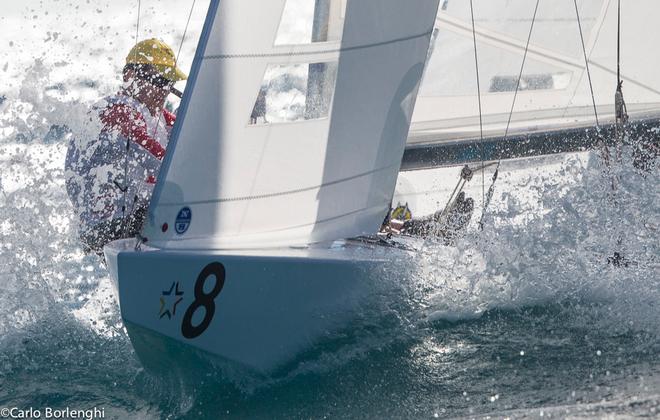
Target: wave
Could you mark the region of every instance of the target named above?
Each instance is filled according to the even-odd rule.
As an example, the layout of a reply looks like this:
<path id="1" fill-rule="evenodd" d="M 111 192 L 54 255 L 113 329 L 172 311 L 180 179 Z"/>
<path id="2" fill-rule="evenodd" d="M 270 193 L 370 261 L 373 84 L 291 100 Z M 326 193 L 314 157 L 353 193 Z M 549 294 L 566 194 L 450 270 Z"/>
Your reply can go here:
<path id="1" fill-rule="evenodd" d="M 587 159 L 567 156 L 560 174 L 547 175 L 538 167 L 532 167 L 527 176 L 514 183 L 502 186 L 501 195 L 487 215 L 483 232 L 475 230 L 457 245 L 457 249 L 429 248 L 419 264 L 423 280 L 435 282 L 427 310 L 431 319 L 459 320 L 477 317 L 486 310 L 497 308 L 516 308 L 565 301 L 605 303 L 602 322 L 604 327 L 640 329 L 659 333 L 660 311 L 654 303 L 660 299 L 660 244 L 657 239 L 660 222 L 660 192 L 657 188 L 660 177 L 657 170 L 646 172 L 632 168 L 630 150 L 626 148 L 622 164 L 618 165 L 608 174 L 596 152 L 588 152 Z M 619 251 L 627 259 L 627 266 L 616 266 L 607 260 Z M 613 176 L 618 180 L 616 190 L 611 185 Z M 544 164 L 542 158 L 536 160 L 539 165 Z"/>

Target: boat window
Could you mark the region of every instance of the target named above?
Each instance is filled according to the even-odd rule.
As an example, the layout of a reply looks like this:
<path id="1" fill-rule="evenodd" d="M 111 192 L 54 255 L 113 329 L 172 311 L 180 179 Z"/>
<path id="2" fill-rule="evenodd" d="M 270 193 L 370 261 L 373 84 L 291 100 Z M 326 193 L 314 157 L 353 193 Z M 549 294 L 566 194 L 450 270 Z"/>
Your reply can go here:
<path id="1" fill-rule="evenodd" d="M 323 62 L 289 65 L 269 65 L 266 71 L 255 101 L 249 120 L 249 125 L 258 125 L 309 120 L 327 117 L 334 92 L 337 70 L 337 62 Z"/>
<path id="2" fill-rule="evenodd" d="M 347 0 L 287 0 L 284 9 L 275 41 L 275 45 L 307 44 L 319 42 L 340 41 L 342 32 L 345 10 Z"/>
<path id="3" fill-rule="evenodd" d="M 520 82 L 518 88 L 519 91 L 528 90 L 546 90 L 550 89 L 561 90 L 566 89 L 570 83 L 571 77 L 570 73 L 556 73 L 554 74 L 521 75 Z M 513 92 L 516 90 L 518 75 L 509 75 L 507 76 L 493 76 L 490 82 L 489 92 Z"/>

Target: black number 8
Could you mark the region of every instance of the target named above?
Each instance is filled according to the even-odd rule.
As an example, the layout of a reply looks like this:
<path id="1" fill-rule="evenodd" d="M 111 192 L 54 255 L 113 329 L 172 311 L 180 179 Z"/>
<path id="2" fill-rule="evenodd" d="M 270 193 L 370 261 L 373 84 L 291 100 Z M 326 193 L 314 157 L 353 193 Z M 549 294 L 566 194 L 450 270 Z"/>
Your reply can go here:
<path id="1" fill-rule="evenodd" d="M 215 310 L 215 304 L 214 300 L 222 290 L 225 280 L 225 270 L 223 264 L 214 262 L 207 265 L 200 273 L 195 284 L 194 291 L 195 299 L 187 309 L 184 315 L 181 328 L 182 335 L 186 338 L 190 339 L 195 338 L 202 334 L 209 326 L 213 318 Z M 194 314 L 200 307 L 204 307 L 205 313 L 203 320 L 198 326 L 192 326 L 192 318 Z M 204 293 L 204 286 L 207 280 L 212 275 L 216 277 L 215 285 L 212 291 L 208 294 Z"/>

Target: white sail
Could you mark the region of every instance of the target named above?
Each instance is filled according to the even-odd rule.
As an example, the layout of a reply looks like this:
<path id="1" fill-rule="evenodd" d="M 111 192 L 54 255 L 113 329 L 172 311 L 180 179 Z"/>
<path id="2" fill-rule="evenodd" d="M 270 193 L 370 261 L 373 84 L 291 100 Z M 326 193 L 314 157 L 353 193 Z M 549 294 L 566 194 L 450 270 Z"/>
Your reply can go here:
<path id="1" fill-rule="evenodd" d="M 536 132 L 556 129 L 594 126 L 596 122 L 586 70 L 574 0 L 540 0 L 510 127 L 509 134 Z M 469 0 L 442 0 L 436 23 L 438 34 L 416 105 L 408 145 L 479 138 L 479 122 L 472 27 Z M 485 136 L 500 136 L 504 134 L 534 12 L 536 0 L 473 0 Z M 631 118 L 643 118 L 660 115 L 660 58 L 653 43 L 660 39 L 660 26 L 655 22 L 660 11 L 660 2 L 653 0 L 638 0 L 634 2 L 621 2 L 621 73 L 624 93 Z M 617 80 L 617 0 L 577 0 L 578 8 L 600 124 L 612 122 L 614 115 L 614 96 Z"/>
<path id="2" fill-rule="evenodd" d="M 219 249 L 301 244 L 331 240 L 376 232 L 389 208 L 437 10 L 438 0 L 224 0 L 212 2 L 179 116 L 153 198 L 144 235 L 152 246 L 168 249 Z M 298 9 L 304 16 L 299 20 L 291 17 Z"/>

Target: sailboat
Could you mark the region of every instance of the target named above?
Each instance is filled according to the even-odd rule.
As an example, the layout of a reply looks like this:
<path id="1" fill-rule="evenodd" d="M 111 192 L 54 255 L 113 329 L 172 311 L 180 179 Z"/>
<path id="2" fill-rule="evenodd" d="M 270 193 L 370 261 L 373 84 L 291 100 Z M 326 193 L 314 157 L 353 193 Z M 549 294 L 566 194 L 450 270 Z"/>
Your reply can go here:
<path id="1" fill-rule="evenodd" d="M 343 240 L 375 233 L 389 211 L 438 8 L 438 0 L 315 0 L 308 21 L 312 35 L 304 42 L 282 35 L 291 21 L 290 12 L 300 1 L 212 0 L 169 146 L 162 166 L 140 241 L 129 239 L 110 243 L 105 249 L 106 262 L 116 284 L 122 317 L 133 342 L 151 343 L 150 337 L 163 337 L 252 370 L 267 372 L 283 364 L 342 322 L 381 273 L 381 265 L 400 250 L 366 245 Z M 284 113 L 269 108 L 267 98 L 294 90 L 285 84 L 293 82 L 304 99 L 300 107 L 287 107 Z M 154 353 L 153 345 L 135 346 L 142 358 Z M 259 22 L 258 30 L 246 22 Z"/>
<path id="2" fill-rule="evenodd" d="M 407 253 L 404 248 L 347 240 L 376 232 L 390 209 L 396 184 L 413 171 L 429 171 L 426 177 L 438 177 L 435 167 L 589 148 L 596 144 L 596 133 L 615 129 L 614 88 L 617 83 L 617 3 L 613 0 L 538 2 L 503 0 L 475 1 L 475 25 L 471 21 L 470 2 L 454 0 L 319 0 L 297 1 L 212 0 L 176 124 L 157 184 L 142 237 L 109 243 L 104 252 L 118 292 L 123 320 L 141 359 L 158 357 L 161 341 L 265 373 L 285 364 L 329 331 L 349 322 L 352 314 L 381 282 L 384 264 Z M 639 23 L 650 20 L 651 0 L 644 0 L 624 11 L 621 51 L 628 114 L 633 128 L 644 131 L 660 122 L 660 85 L 640 48 L 647 39 L 660 39 L 657 25 Z M 294 9 L 308 3 L 306 36 L 291 36 L 290 28 L 300 23 Z M 398 189 L 395 204 L 417 194 L 415 185 Z M 479 77 L 475 77 L 475 45 L 479 45 Z M 260 22 L 258 30 L 244 22 Z M 440 201 L 432 193 L 426 201 Z"/>

